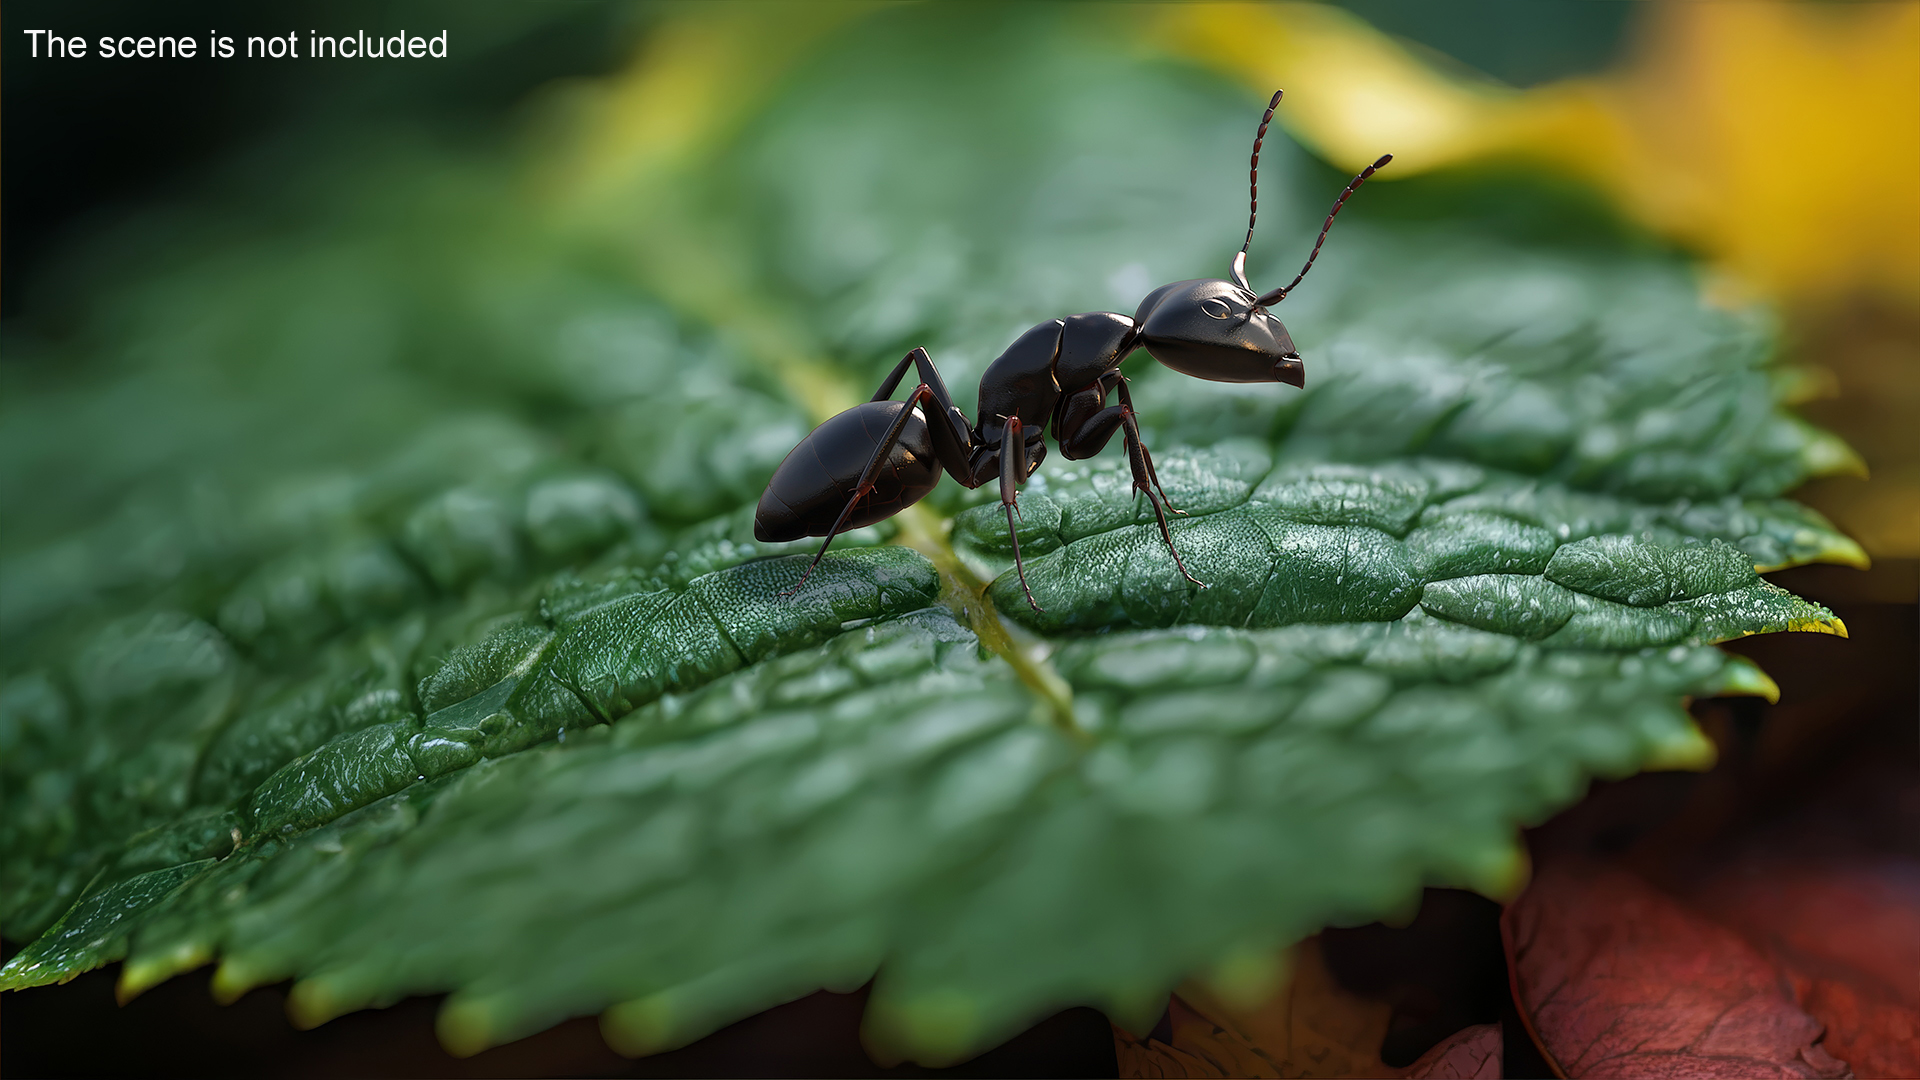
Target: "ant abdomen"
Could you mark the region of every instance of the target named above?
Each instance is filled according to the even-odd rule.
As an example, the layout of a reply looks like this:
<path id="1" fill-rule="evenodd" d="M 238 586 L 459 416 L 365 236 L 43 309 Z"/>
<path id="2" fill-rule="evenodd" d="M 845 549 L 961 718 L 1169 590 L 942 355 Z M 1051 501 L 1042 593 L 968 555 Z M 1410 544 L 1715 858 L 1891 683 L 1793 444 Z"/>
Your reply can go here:
<path id="1" fill-rule="evenodd" d="M 820 507 L 842 508 L 855 494 L 864 468 L 908 404 L 894 401 L 867 402 L 842 412 L 824 422 L 794 448 L 776 470 L 756 509 L 754 537 L 763 542 L 780 542 L 830 534 L 835 518 L 820 514 Z M 930 430 L 916 408 L 874 477 L 872 490 L 855 502 L 838 527 L 839 532 L 862 527 L 890 518 L 926 496 L 939 482 L 942 467 L 934 451 Z"/>

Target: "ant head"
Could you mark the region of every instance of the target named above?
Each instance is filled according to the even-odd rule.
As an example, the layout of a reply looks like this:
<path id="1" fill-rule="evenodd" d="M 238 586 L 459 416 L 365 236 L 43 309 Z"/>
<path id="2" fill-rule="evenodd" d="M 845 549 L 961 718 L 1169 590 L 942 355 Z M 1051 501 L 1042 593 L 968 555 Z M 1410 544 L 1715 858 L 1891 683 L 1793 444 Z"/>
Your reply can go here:
<path id="1" fill-rule="evenodd" d="M 1290 284 L 1263 294 L 1251 288 L 1244 269 L 1257 215 L 1257 171 L 1261 146 L 1283 92 L 1276 90 L 1257 130 L 1250 166 L 1250 213 L 1246 239 L 1231 265 L 1232 281 L 1208 279 L 1177 282 L 1157 289 L 1142 302 L 1135 316 L 1142 343 L 1157 360 L 1190 376 L 1220 382 L 1283 382 L 1298 387 L 1304 386 L 1304 367 L 1283 324 L 1269 314 L 1268 308 L 1284 299 L 1304 278 L 1315 261 L 1335 217 L 1350 196 L 1367 179 L 1392 160 L 1385 154 L 1355 177 L 1334 202 L 1305 265 Z"/>
<path id="2" fill-rule="evenodd" d="M 1300 387 L 1304 385 L 1304 367 L 1283 324 L 1268 313 L 1251 290 L 1230 281 L 1209 279 L 1177 282 L 1158 288 L 1144 299 L 1134 317 L 1142 343 L 1153 358 L 1183 374 L 1211 381 L 1244 383 L 1277 381 Z"/>

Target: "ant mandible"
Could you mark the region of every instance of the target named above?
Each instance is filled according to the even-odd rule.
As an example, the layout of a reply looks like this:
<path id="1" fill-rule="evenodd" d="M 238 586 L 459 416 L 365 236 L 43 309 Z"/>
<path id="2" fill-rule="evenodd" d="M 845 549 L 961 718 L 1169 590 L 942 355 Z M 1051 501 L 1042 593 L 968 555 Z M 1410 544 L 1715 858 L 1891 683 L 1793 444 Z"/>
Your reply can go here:
<path id="1" fill-rule="evenodd" d="M 1257 171 L 1261 146 L 1283 92 L 1276 90 L 1257 129 L 1250 169 L 1250 213 L 1246 241 L 1231 263 L 1232 280 L 1187 280 L 1158 287 L 1141 302 L 1133 318 L 1110 312 L 1077 314 L 1039 324 L 1022 335 L 987 368 L 980 381 L 976 425 L 954 403 L 927 351 L 916 346 L 884 379 L 872 399 L 826 420 L 793 449 L 774 473 L 757 507 L 754 536 L 762 542 L 790 541 L 813 535 L 826 538 L 806 573 L 816 566 L 837 534 L 889 518 L 920 500 L 938 484 L 941 469 L 971 490 L 998 478 L 1019 578 L 1029 606 L 1042 611 L 1027 586 L 1014 525 L 1018 489 L 1044 459 L 1047 425 L 1067 459 L 1091 458 L 1105 447 L 1117 429 L 1124 434 L 1135 492 L 1150 500 L 1168 551 L 1187 580 L 1206 587 L 1188 572 L 1172 542 L 1165 511 L 1170 508 L 1141 438 L 1121 363 L 1140 346 L 1164 365 L 1195 378 L 1232 383 L 1279 382 L 1302 388 L 1305 368 L 1283 324 L 1267 311 L 1300 283 L 1312 266 L 1338 212 L 1356 189 L 1392 158 L 1385 154 L 1357 175 L 1335 200 L 1302 271 L 1284 287 L 1258 294 L 1247 281 L 1244 267 L 1257 213 Z M 889 401 L 910 365 L 921 379 L 905 402 Z"/>

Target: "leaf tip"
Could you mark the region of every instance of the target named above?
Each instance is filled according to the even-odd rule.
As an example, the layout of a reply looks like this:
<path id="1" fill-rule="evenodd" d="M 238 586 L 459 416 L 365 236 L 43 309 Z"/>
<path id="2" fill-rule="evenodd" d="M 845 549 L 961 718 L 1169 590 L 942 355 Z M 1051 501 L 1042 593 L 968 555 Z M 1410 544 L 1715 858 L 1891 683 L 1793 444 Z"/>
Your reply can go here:
<path id="1" fill-rule="evenodd" d="M 1776 682 L 1748 658 L 1735 656 L 1731 658 L 1720 674 L 1720 682 L 1711 692 L 1716 696 L 1743 696 L 1764 698 L 1769 704 L 1779 703 L 1780 689 Z"/>
<path id="2" fill-rule="evenodd" d="M 1822 536 L 1818 545 L 1813 548 L 1809 561 L 1813 562 L 1848 566 L 1862 570 L 1870 569 L 1871 558 L 1862 546 L 1850 537 L 1836 532 Z"/>
<path id="3" fill-rule="evenodd" d="M 300 980 L 291 988 L 286 1005 L 287 1015 L 295 1027 L 301 1030 L 309 1030 L 353 1009 L 322 976 Z"/>
<path id="4" fill-rule="evenodd" d="M 1848 639 L 1849 635 L 1843 620 L 1829 613 L 1822 616 L 1789 619 L 1788 632 L 1800 632 L 1826 634 Z"/>
<path id="5" fill-rule="evenodd" d="M 1144 1041 L 1167 1011 L 1170 991 L 1160 980 L 1120 983 L 1109 989 L 1102 999 L 1093 1003 L 1117 1026 Z M 1283 980 L 1291 974 L 1290 953 L 1281 953 L 1281 961 L 1289 966 L 1282 976 Z"/>
<path id="6" fill-rule="evenodd" d="M 443 1005 L 436 1018 L 435 1028 L 438 1039 L 449 1054 L 461 1058 L 467 1058 L 489 1048 L 494 1042 L 491 1015 L 484 1003 L 473 999 L 464 999 L 456 996 Z"/>
<path id="7" fill-rule="evenodd" d="M 123 967 L 115 989 L 116 1001 L 123 1006 L 146 991 L 178 974 L 195 969 L 212 960 L 212 951 L 201 943 L 186 942 L 165 953 L 129 959 Z"/>
<path id="8" fill-rule="evenodd" d="M 1466 884 L 1476 892 L 1499 903 L 1507 903 L 1518 897 L 1530 879 L 1532 870 L 1530 857 L 1524 845 L 1516 838 L 1505 845 L 1488 849 L 1466 868 Z"/>
<path id="9" fill-rule="evenodd" d="M 1861 544 L 1823 523 L 1822 527 L 1801 528 L 1793 534 L 1790 547 L 1781 561 L 1755 564 L 1756 572 L 1765 574 L 1809 564 L 1840 565 L 1862 570 L 1870 569 L 1873 561 Z"/>
<path id="10" fill-rule="evenodd" d="M 926 1067 L 942 1067 L 960 1062 L 977 1050 L 983 1022 L 978 1001 L 962 992 L 926 992 L 905 1000 L 875 997 L 869 1003 L 862 1029 L 862 1042 L 877 1062 L 886 1060 L 901 1061 L 909 1058 Z"/>
<path id="11" fill-rule="evenodd" d="M 670 1005 L 665 995 L 657 994 L 614 1005 L 603 1011 L 599 1022 L 603 1040 L 616 1052 L 627 1057 L 638 1059 L 671 1047 L 672 1018 Z"/>
<path id="12" fill-rule="evenodd" d="M 1289 953 L 1253 945 L 1242 945 L 1235 947 L 1219 958 L 1203 977 L 1205 988 L 1232 1009 L 1253 1010 L 1274 997 L 1285 984 L 1290 974 Z"/>
<path id="13" fill-rule="evenodd" d="M 1810 477 L 1849 476 L 1864 479 L 1869 478 L 1869 469 L 1863 458 L 1840 437 L 1829 432 L 1815 430 L 1800 452 L 1800 461 Z"/>
<path id="14" fill-rule="evenodd" d="M 1649 752 L 1642 766 L 1645 771 L 1708 771 L 1717 761 L 1717 748 L 1690 718 L 1686 723 L 1655 737 L 1649 747 Z"/>
<path id="15" fill-rule="evenodd" d="M 264 973 L 253 969 L 243 961 L 229 956 L 216 970 L 209 987 L 216 1001 L 224 1006 L 232 1004 L 249 991 L 267 980 Z"/>

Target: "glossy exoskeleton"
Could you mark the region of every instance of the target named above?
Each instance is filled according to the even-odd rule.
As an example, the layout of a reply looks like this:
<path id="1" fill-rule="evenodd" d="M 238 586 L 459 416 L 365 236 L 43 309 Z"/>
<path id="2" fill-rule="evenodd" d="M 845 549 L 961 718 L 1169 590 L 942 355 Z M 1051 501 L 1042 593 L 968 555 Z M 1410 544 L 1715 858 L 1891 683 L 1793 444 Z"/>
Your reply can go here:
<path id="1" fill-rule="evenodd" d="M 1268 312 L 1306 277 L 1341 206 L 1364 181 L 1392 159 L 1384 155 L 1354 178 L 1335 200 L 1305 265 L 1289 285 L 1260 294 L 1246 281 L 1245 262 L 1257 212 L 1257 172 L 1260 148 L 1282 94 L 1276 90 L 1257 130 L 1250 170 L 1250 214 L 1246 241 L 1231 263 L 1232 280 L 1187 280 L 1162 286 L 1144 298 L 1133 317 L 1107 312 L 1078 314 L 1043 322 L 1023 334 L 988 367 L 980 382 L 975 424 L 957 407 L 926 350 L 915 347 L 896 365 L 870 400 L 826 420 L 796 446 L 777 469 L 757 507 L 754 535 L 764 543 L 825 536 L 810 573 L 837 534 L 887 519 L 921 499 L 938 484 L 942 470 L 971 490 L 998 478 L 1019 577 L 1028 603 L 1039 610 L 1025 579 L 1014 526 L 1018 489 L 1043 460 L 1048 427 L 1067 459 L 1085 459 L 1101 452 L 1117 430 L 1123 433 L 1136 494 L 1146 495 L 1170 554 L 1186 579 L 1199 585 L 1181 562 L 1167 525 L 1165 497 L 1140 434 L 1121 363 L 1139 347 L 1170 368 L 1200 379 L 1233 383 L 1278 382 L 1302 388 L 1305 368 L 1283 324 Z M 890 400 L 910 366 L 920 381 L 903 403 Z"/>

